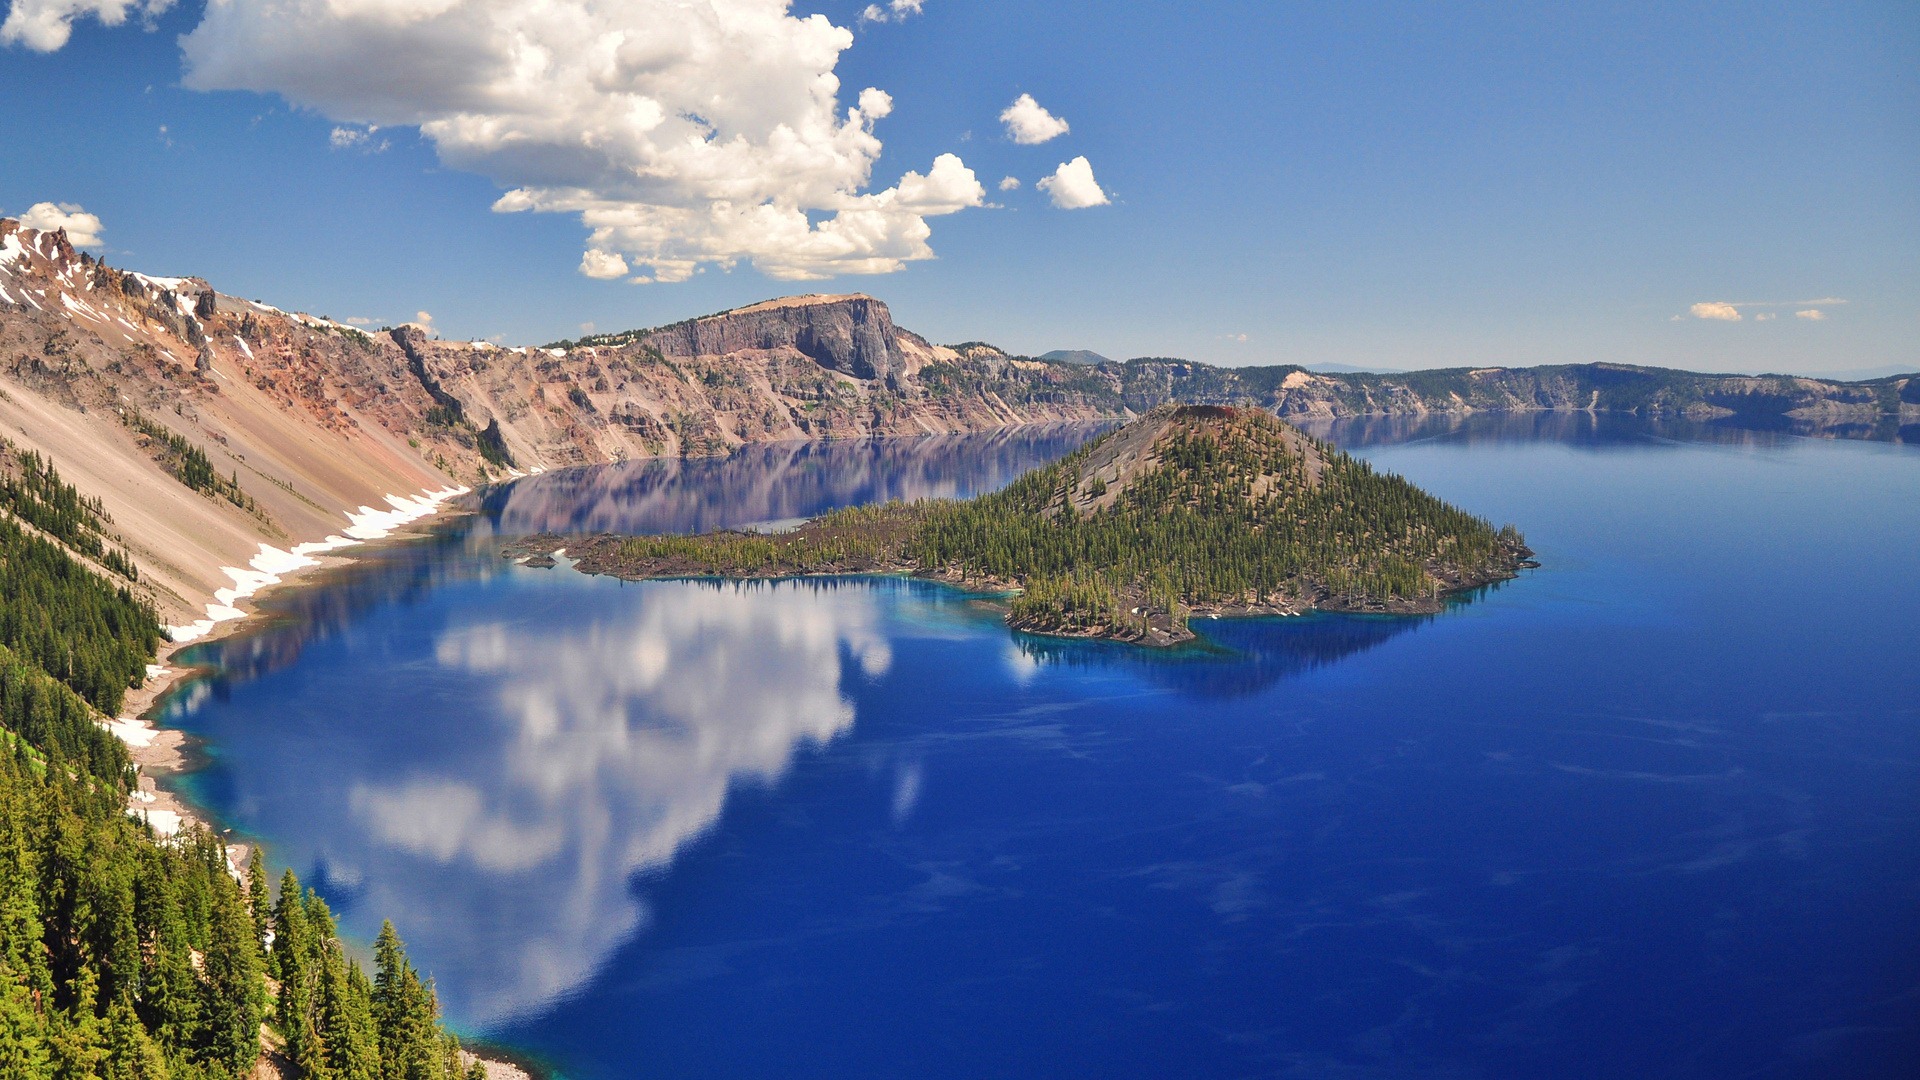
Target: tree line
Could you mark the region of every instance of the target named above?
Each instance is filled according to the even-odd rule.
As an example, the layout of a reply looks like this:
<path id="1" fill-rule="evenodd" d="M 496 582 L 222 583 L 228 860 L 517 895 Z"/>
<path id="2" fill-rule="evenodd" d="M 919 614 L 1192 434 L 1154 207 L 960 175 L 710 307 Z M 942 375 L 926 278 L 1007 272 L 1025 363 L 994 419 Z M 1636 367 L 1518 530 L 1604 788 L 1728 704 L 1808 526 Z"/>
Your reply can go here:
<path id="1" fill-rule="evenodd" d="M 1054 464 L 1031 470 L 1000 491 L 968 501 L 943 500 L 838 510 L 782 536 L 735 533 L 627 538 L 603 567 L 589 554 L 583 568 L 650 575 L 693 573 L 751 576 L 909 569 L 964 580 L 1018 584 L 1011 620 L 1025 629 L 1077 633 L 1146 626 L 1152 618 L 1183 627 L 1192 606 L 1315 605 L 1358 610 L 1431 602 L 1448 589 L 1505 576 L 1525 552 L 1523 538 L 1510 526 L 1501 529 L 1282 423 L 1260 409 L 1218 410 L 1201 417 L 1181 409 L 1151 447 L 1159 466 L 1116 480 L 1125 486 L 1108 501 L 1108 481 L 1090 465 L 1110 434 Z"/>
<path id="2" fill-rule="evenodd" d="M 62 481 L 51 462 L 32 450 L 21 451 L 0 439 L 0 507 L 73 550 L 85 554 L 128 581 L 138 581 L 138 571 L 131 557 L 123 550 L 106 545 L 105 510 L 99 500 L 82 497 L 73 486 Z"/>
<path id="3" fill-rule="evenodd" d="M 46 464 L 25 462 L 0 511 L 0 1078 L 15 1080 L 229 1080 L 252 1075 L 262 1051 L 262 1024 L 278 1034 L 298 1075 L 314 1080 L 462 1080 L 485 1075 L 477 1061 L 464 1066 L 458 1043 L 441 1025 L 433 986 L 414 969 L 390 924 L 375 944 L 371 974 L 349 953 L 322 898 L 286 874 L 277 900 L 270 896 L 257 848 L 245 877 L 233 873 L 224 841 L 200 826 L 163 839 L 127 811 L 137 781 L 126 748 L 101 725 L 154 658 L 162 633 L 151 606 L 82 564 L 50 537 L 104 535 L 99 504 L 79 498 Z M 24 509 L 47 523 L 30 533 L 13 517 Z"/>

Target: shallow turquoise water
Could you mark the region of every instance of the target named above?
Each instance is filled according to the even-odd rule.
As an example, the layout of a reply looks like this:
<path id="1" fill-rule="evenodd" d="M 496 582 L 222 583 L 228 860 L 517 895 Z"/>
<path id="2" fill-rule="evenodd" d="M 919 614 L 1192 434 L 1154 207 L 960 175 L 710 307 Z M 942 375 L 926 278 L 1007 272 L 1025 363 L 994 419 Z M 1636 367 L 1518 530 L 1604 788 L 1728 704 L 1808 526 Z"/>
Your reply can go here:
<path id="1" fill-rule="evenodd" d="M 1017 638 L 965 595 L 896 579 L 767 584 L 623 583 L 505 565 L 493 555 L 499 530 L 704 528 L 797 517 L 848 502 L 989 488 L 1076 443 L 1077 433 L 762 451 L 723 463 L 666 463 L 546 477 L 490 498 L 482 514 L 272 601 L 278 621 L 197 651 L 216 673 L 169 702 L 168 719 L 207 739 L 194 796 L 320 887 L 362 940 L 393 917 L 460 1026 L 545 1058 L 568 1077 L 1004 1076 L 1910 1077 L 1920 1060 L 1920 455 L 1912 447 L 1585 422 L 1332 431 L 1383 467 L 1528 534 L 1544 568 L 1427 620 L 1331 617 L 1208 622 L 1206 646 L 1168 653 Z"/>

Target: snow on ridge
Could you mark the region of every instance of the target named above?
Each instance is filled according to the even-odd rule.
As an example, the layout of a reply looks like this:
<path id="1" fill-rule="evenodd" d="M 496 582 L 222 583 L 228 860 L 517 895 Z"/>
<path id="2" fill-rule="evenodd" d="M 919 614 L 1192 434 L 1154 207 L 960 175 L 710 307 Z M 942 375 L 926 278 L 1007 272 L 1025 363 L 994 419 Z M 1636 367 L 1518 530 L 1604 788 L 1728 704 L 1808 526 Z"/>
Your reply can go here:
<path id="1" fill-rule="evenodd" d="M 20 241 L 18 231 L 6 235 L 0 242 L 0 268 L 10 268 L 11 264 L 27 257 L 29 252 L 25 245 Z"/>
<path id="2" fill-rule="evenodd" d="M 187 278 L 152 276 L 137 272 L 129 272 L 129 276 L 149 287 L 163 290 L 176 291 L 187 282 Z"/>
<path id="3" fill-rule="evenodd" d="M 207 605 L 205 618 L 183 625 L 166 627 L 170 639 L 180 644 L 206 636 L 217 623 L 244 618 L 246 613 L 235 606 L 237 602 L 283 580 L 286 574 L 320 564 L 314 555 L 385 537 L 397 528 L 435 513 L 444 501 L 472 490 L 464 486 L 455 486 L 414 496 L 386 495 L 391 511 L 362 506 L 358 512 L 345 511 L 350 524 L 344 535 L 331 535 L 322 540 L 297 544 L 290 552 L 263 543 L 247 567 L 221 567 L 234 582 L 232 587 L 215 590 L 214 603 Z"/>
<path id="4" fill-rule="evenodd" d="M 78 300 L 67 293 L 63 292 L 59 294 L 63 305 L 76 314 L 84 314 L 94 319 L 104 321 L 105 316 L 83 301 Z"/>

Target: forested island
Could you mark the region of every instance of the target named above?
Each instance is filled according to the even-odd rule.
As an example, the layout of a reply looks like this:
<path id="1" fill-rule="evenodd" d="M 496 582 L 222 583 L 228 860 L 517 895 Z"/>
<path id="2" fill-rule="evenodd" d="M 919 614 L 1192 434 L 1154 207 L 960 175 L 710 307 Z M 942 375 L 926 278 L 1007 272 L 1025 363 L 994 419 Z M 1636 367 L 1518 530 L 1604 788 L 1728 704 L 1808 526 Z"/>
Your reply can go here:
<path id="1" fill-rule="evenodd" d="M 838 510 L 781 535 L 731 531 L 692 536 L 535 536 L 507 546 L 506 555 L 544 565 L 562 547 L 580 571 L 636 579 L 686 577 L 767 578 L 830 574 L 912 574 L 980 590 L 1012 593 L 1007 622 L 1023 632 L 1167 645 L 1190 639 L 1189 618 L 1209 614 L 1296 614 L 1311 610 L 1415 614 L 1438 611 L 1446 595 L 1512 577 L 1533 557 L 1514 526 L 1496 527 L 1297 430 L 1261 408 L 1163 405 L 1059 461 L 1027 473 L 999 492 L 968 501 L 934 500 Z"/>
<path id="2" fill-rule="evenodd" d="M 100 724 L 144 678 L 163 635 L 154 611 L 128 588 L 136 575 L 98 502 L 83 498 L 39 455 L 0 444 L 0 1076 L 10 1080 L 219 1080 L 263 1075 L 352 1080 L 459 1080 L 486 1072 L 439 1024 L 433 986 L 413 968 L 390 925 L 376 944 L 371 974 L 347 953 L 325 902 L 287 872 L 273 896 L 257 847 L 242 874 L 223 840 L 202 825 L 163 838 L 127 812 L 137 781 L 125 746 Z"/>

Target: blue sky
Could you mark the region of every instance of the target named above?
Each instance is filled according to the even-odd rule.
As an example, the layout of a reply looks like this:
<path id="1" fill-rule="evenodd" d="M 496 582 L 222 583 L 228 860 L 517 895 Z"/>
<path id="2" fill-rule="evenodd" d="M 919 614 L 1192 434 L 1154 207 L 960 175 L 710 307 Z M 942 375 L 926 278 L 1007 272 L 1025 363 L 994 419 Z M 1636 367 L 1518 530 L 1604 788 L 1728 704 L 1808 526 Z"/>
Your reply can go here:
<path id="1" fill-rule="evenodd" d="M 566 148 L 607 100 L 592 79 L 546 95 L 538 74 L 507 125 L 445 126 L 507 93 L 472 76 L 486 45 L 438 29 L 484 7 L 493 27 L 514 22 L 516 0 L 283 0 L 309 22 L 259 16 L 265 0 L 187 1 L 107 27 L 85 11 L 128 9 L 128 0 L 12 0 L 45 20 L 80 11 L 62 48 L 18 33 L 0 52 L 0 212 L 62 202 L 99 216 L 107 260 L 154 273 L 199 273 L 221 290 L 334 317 L 405 321 L 426 310 L 441 334 L 525 343 L 663 322 L 796 291 L 866 291 L 889 301 L 899 322 L 938 341 L 985 339 L 1022 352 L 1088 347 L 1111 356 L 1176 355 L 1226 364 L 1324 362 L 1406 367 L 1616 361 L 1723 370 L 1850 370 L 1920 362 L 1920 9 L 1909 3 L 1834 5 L 1679 4 L 1467 5 L 997 3 L 923 0 L 874 23 L 854 1 L 792 4 L 851 31 L 851 44 L 820 59 L 821 25 L 767 21 L 778 0 L 733 0 L 775 60 L 706 55 L 653 11 L 666 0 L 562 0 L 585 17 L 640 10 L 633 71 L 678 71 L 655 88 L 666 115 L 712 125 L 716 141 L 775 116 L 843 119 L 868 86 L 891 95 L 876 117 L 818 135 L 802 168 L 770 151 L 720 163 L 636 136 L 658 172 L 640 188 Z M 803 235 L 772 244 L 753 226 L 704 224 L 721 189 L 787 209 Z M 1108 204 L 1061 210 L 1035 182 L 1083 156 Z M 1015 142 L 1000 115 L 1022 93 L 1070 127 L 1037 146 Z M 872 238 L 851 255 L 820 255 L 836 209 L 857 204 Z M 804 89 L 821 70 L 839 77 L 836 110 L 806 112 Z M 724 82 L 742 112 L 732 120 L 700 115 L 708 82 Z M 590 246 L 629 270 L 609 281 L 579 271 Z M 494 212 L 509 189 L 547 211 Z M 619 226 L 592 238 L 583 212 Z"/>

